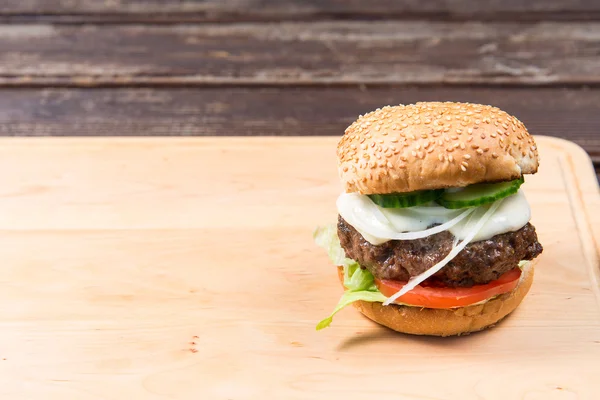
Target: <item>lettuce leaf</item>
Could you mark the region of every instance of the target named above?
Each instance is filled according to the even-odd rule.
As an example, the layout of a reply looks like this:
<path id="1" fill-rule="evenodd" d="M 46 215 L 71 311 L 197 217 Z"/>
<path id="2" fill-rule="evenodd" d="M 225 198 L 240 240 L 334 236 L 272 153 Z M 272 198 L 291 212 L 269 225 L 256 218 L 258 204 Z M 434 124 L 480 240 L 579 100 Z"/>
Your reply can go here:
<path id="1" fill-rule="evenodd" d="M 320 330 L 327 327 L 332 323 L 333 317 L 336 313 L 345 307 L 356 301 L 360 300 L 372 302 L 384 302 L 387 298 L 382 294 L 378 291 L 345 291 L 335 308 L 333 312 L 326 318 L 320 321 L 316 326 L 316 330 Z"/>
<path id="2" fill-rule="evenodd" d="M 367 270 L 363 270 L 356 261 L 345 257 L 345 253 L 340 244 L 335 224 L 317 228 L 313 236 L 316 243 L 318 245 L 326 250 L 330 259 L 334 265 L 343 267 L 344 271 L 344 285 L 346 289 L 342 295 L 337 305 L 329 316 L 318 323 L 316 329 L 320 330 L 330 325 L 335 314 L 345 307 L 356 301 L 360 300 L 372 302 L 382 302 L 387 299 L 377 288 L 375 284 L 373 275 Z"/>

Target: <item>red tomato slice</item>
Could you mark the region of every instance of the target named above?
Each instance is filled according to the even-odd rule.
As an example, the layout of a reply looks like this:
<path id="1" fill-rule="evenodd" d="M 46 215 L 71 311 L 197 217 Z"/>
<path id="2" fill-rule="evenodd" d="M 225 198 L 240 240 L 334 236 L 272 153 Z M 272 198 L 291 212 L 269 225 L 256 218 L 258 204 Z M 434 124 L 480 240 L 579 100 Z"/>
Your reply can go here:
<path id="1" fill-rule="evenodd" d="M 452 288 L 448 287 L 425 287 L 420 285 L 396 300 L 399 303 L 429 308 L 443 308 L 462 307 L 477 303 L 498 295 L 512 291 L 518 284 L 522 272 L 518 267 L 500 276 L 500 278 L 486 284 L 478 285 L 469 288 L 463 287 Z M 375 282 L 381 293 L 388 297 L 398 292 L 406 283 L 398 281 L 376 279 Z"/>

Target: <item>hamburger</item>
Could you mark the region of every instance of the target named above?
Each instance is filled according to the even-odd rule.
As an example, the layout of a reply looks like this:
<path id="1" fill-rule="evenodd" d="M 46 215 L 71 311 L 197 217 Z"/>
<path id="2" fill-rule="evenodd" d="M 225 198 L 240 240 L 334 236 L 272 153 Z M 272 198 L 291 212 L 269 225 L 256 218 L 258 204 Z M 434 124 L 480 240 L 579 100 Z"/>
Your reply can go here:
<path id="1" fill-rule="evenodd" d="M 361 116 L 347 128 L 337 147 L 338 169 L 343 189 L 337 200 L 337 224 L 318 228 L 315 232 L 316 243 L 325 248 L 336 267 L 344 292 L 332 314 L 317 324 L 317 330 L 330 326 L 334 314 L 351 303 L 369 319 L 396 331 L 410 334 L 444 336 L 469 334 L 493 326 L 517 308 L 528 292 L 534 277 L 533 260 L 543 252 L 535 228 L 530 222 L 531 210 L 522 189 L 525 175 L 537 173 L 539 161 L 535 141 L 521 121 L 498 108 L 486 105 L 450 102 L 422 102 L 409 105 L 387 106 Z"/>

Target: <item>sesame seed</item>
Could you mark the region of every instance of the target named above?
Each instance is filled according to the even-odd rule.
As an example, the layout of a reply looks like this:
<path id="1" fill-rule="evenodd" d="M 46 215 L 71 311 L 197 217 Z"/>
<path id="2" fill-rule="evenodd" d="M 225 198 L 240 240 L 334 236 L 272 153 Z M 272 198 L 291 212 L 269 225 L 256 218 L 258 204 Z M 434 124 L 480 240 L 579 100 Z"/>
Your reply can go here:
<path id="1" fill-rule="evenodd" d="M 467 167 L 468 167 L 469 164 L 467 163 L 469 162 L 463 161 L 461 163 L 462 166 Z"/>
<path id="2" fill-rule="evenodd" d="M 458 148 L 460 144 L 461 143 L 455 143 L 453 146 L 454 148 Z"/>
<path id="3" fill-rule="evenodd" d="M 429 136 L 425 133 L 423 133 L 419 136 L 421 136 L 421 138 L 425 139 Z"/>
<path id="4" fill-rule="evenodd" d="M 489 147 L 485 147 L 483 150 L 484 152 L 488 152 L 490 150 Z"/>
<path id="5" fill-rule="evenodd" d="M 395 143 L 399 142 L 398 141 L 398 139 L 394 138 L 395 139 L 391 139 L 390 142 Z"/>
<path id="6" fill-rule="evenodd" d="M 417 155 L 418 154 L 414 151 L 411 152 L 411 153 L 413 157 L 416 157 Z"/>
<path id="7" fill-rule="evenodd" d="M 434 147 L 432 147 L 428 150 L 427 151 L 428 154 L 434 151 Z"/>
<path id="8" fill-rule="evenodd" d="M 471 142 L 473 139 L 472 135 L 471 137 L 470 135 L 467 140 L 467 142 Z"/>
<path id="9" fill-rule="evenodd" d="M 481 133 L 480 137 L 482 138 L 480 139 L 485 139 L 486 137 L 485 133 Z"/>
<path id="10" fill-rule="evenodd" d="M 374 148 L 376 144 L 375 142 L 371 142 L 370 145 L 371 148 Z"/>
<path id="11" fill-rule="evenodd" d="M 449 154 L 448 159 L 451 163 L 452 161 L 453 163 L 454 159 L 452 155 L 450 155 Z"/>
<path id="12" fill-rule="evenodd" d="M 461 170 L 464 172 L 468 171 L 467 170 L 465 166 L 461 165 Z"/>
<path id="13" fill-rule="evenodd" d="M 477 149 L 476 152 L 481 155 L 483 154 L 483 150 L 481 149 Z"/>
<path id="14" fill-rule="evenodd" d="M 424 159 L 424 153 L 422 152 L 418 152 L 417 154 L 418 158 L 422 159 L 423 157 Z"/>
<path id="15" fill-rule="evenodd" d="M 496 133 L 492 133 L 489 135 L 493 138 L 496 138 L 497 137 Z"/>
<path id="16" fill-rule="evenodd" d="M 455 150 L 454 149 L 453 147 L 450 147 L 446 148 L 446 150 L 447 152 L 451 152 Z"/>
<path id="17" fill-rule="evenodd" d="M 466 148 L 465 144 L 461 142 L 460 144 L 460 148 L 464 150 Z"/>
<path id="18" fill-rule="evenodd" d="M 421 144 L 419 143 L 417 143 L 417 145 L 415 147 L 416 150 L 419 150 L 421 148 Z"/>
<path id="19" fill-rule="evenodd" d="M 470 146 L 474 149 L 478 149 L 480 147 L 476 144 L 473 144 Z"/>
<path id="20" fill-rule="evenodd" d="M 467 160 L 471 158 L 472 157 L 468 154 L 466 154 L 462 157 L 466 159 L 467 159 Z"/>
<path id="21" fill-rule="evenodd" d="M 439 161 L 443 161 L 444 158 L 442 154 L 440 154 L 442 153 L 438 154 L 438 157 Z"/>

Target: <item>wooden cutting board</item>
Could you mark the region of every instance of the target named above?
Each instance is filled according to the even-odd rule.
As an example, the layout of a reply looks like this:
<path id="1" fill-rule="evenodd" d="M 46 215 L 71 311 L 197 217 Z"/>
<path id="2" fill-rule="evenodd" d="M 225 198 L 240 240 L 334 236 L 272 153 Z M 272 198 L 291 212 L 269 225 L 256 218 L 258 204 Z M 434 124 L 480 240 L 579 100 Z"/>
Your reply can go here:
<path id="1" fill-rule="evenodd" d="M 352 308 L 341 311 L 330 328 L 316 333 L 315 324 L 332 310 L 341 293 L 335 270 L 311 238 L 315 226 L 336 221 L 335 200 L 341 189 L 337 179 L 334 138 L 287 138 L 1 139 L 0 144 L 0 286 L 0 398 L 15 399 L 417 399 L 597 399 L 600 392 L 600 194 L 590 160 L 580 148 L 563 140 L 537 137 L 542 160 L 540 173 L 527 179 L 524 189 L 533 208 L 533 223 L 545 248 L 530 295 L 515 313 L 492 330 L 459 338 L 425 338 L 396 334 L 365 319 Z"/>

